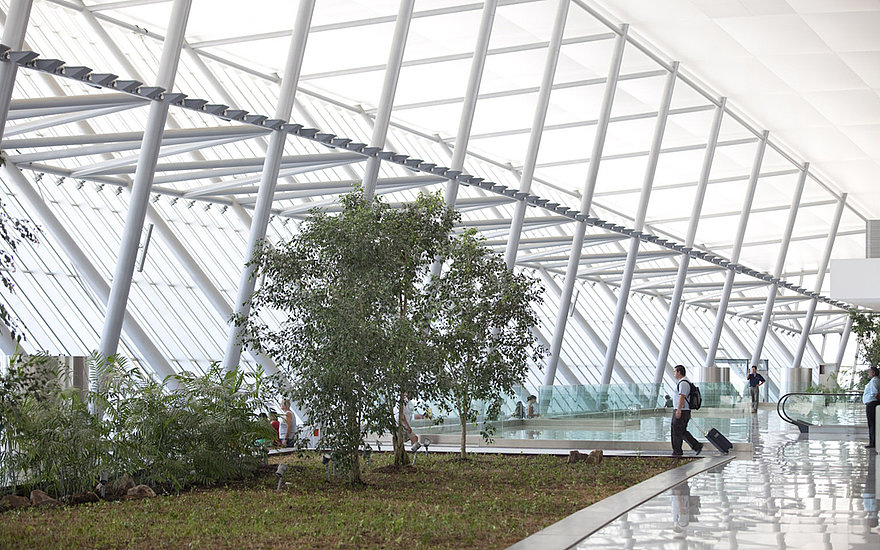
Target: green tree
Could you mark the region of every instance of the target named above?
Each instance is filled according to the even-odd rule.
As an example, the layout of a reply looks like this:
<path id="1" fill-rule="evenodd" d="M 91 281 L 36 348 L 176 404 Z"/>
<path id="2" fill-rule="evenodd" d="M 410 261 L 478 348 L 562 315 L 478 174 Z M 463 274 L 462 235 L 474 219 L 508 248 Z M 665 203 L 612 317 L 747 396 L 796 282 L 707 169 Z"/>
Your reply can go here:
<path id="1" fill-rule="evenodd" d="M 461 457 L 466 458 L 467 423 L 475 421 L 479 412 L 475 407 L 475 401 L 488 402 L 487 419 L 495 419 L 500 412 L 501 394 L 511 394 L 514 387 L 524 381 L 530 361 L 538 363 L 545 353 L 536 343 L 531 328 L 537 324 L 537 316 L 531 305 L 541 303 L 542 288 L 535 278 L 509 271 L 501 257 L 486 248 L 474 230 L 469 230 L 452 240 L 445 256 L 445 265 L 440 277 L 432 281 L 429 297 L 433 305 L 432 337 L 441 354 L 443 365 L 442 389 L 444 406 L 458 415 L 461 425 Z"/>
<path id="2" fill-rule="evenodd" d="M 876 366 L 880 365 L 880 315 L 861 312 L 852 308 L 849 313 L 852 323 L 852 332 L 857 336 L 858 354 L 859 359 L 870 365 Z M 867 370 L 861 372 L 859 378 L 854 380 L 851 389 L 860 390 L 869 380 Z"/>
<path id="3" fill-rule="evenodd" d="M 400 462 L 407 459 L 394 417 L 395 404 L 401 402 L 405 393 L 414 399 L 436 387 L 429 369 L 439 369 L 425 332 L 428 318 L 420 307 L 426 302 L 417 298 L 427 279 L 431 262 L 444 249 L 455 217 L 436 196 L 422 196 L 413 203 L 395 209 L 377 199 L 367 202 L 359 189 L 342 198 L 342 213 L 333 216 L 316 209 L 289 242 L 277 247 L 262 246 L 254 256 L 255 276 L 265 277 L 262 286 L 253 294 L 251 316 L 236 321 L 244 326 L 247 343 L 263 348 L 285 371 L 292 383 L 291 397 L 309 411 L 309 422 L 321 427 L 321 445 L 333 450 L 334 458 L 348 467 L 351 482 L 361 482 L 359 451 L 368 432 L 392 430 Z M 271 310 L 281 316 L 280 323 L 268 324 L 262 317 Z"/>

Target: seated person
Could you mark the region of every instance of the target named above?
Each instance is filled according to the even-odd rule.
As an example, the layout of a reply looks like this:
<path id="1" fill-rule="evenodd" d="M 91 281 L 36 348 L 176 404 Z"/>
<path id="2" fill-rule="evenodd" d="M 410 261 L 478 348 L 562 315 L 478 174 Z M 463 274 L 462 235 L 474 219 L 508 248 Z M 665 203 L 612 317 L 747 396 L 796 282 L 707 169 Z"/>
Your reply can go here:
<path id="1" fill-rule="evenodd" d="M 511 417 L 517 419 L 524 419 L 526 414 L 525 406 L 523 402 L 519 400 L 516 405 L 513 413 Z"/>
<path id="2" fill-rule="evenodd" d="M 529 395 L 528 399 L 527 418 L 534 418 L 540 416 L 538 410 L 537 397 L 534 395 Z"/>

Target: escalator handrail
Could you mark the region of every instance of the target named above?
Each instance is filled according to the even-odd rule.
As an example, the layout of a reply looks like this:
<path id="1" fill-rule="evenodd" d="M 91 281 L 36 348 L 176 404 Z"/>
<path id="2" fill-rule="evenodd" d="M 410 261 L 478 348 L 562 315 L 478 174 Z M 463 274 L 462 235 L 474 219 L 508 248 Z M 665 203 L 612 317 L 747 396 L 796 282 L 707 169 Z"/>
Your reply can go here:
<path id="1" fill-rule="evenodd" d="M 828 396 L 854 398 L 861 398 L 862 394 L 855 392 L 831 393 L 819 393 L 793 392 L 784 395 L 777 401 L 777 412 L 781 419 L 789 423 L 797 426 L 800 424 L 812 425 L 811 423 L 803 421 L 795 421 L 784 412 L 784 405 L 788 398 L 792 396 L 809 396 L 813 397 L 820 396 Z"/>

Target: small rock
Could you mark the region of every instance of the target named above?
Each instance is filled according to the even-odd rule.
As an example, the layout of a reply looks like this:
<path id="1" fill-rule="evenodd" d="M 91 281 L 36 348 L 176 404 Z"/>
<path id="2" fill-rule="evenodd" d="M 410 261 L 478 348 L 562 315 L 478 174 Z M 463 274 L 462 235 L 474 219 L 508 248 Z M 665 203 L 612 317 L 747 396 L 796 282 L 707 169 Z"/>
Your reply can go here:
<path id="1" fill-rule="evenodd" d="M 120 497 L 126 495 L 128 490 L 136 486 L 135 485 L 134 481 L 128 473 L 124 473 L 123 476 L 109 483 L 107 487 L 107 494 L 117 497 Z"/>
<path id="2" fill-rule="evenodd" d="M 149 486 L 145 485 L 137 485 L 127 491 L 126 498 L 131 499 L 137 499 L 152 498 L 157 497 L 155 493 Z"/>
<path id="3" fill-rule="evenodd" d="M 581 460 L 582 456 L 577 450 L 572 450 L 569 454 L 567 461 L 568 464 L 571 464 L 576 463 Z"/>
<path id="4" fill-rule="evenodd" d="M 7 494 L 0 499 L 0 511 L 7 511 L 5 510 L 24 508 L 30 506 L 31 504 L 30 500 L 26 497 L 11 494 Z"/>
<path id="5" fill-rule="evenodd" d="M 89 492 L 76 494 L 71 497 L 71 503 L 74 504 L 92 503 L 100 501 L 100 497 L 94 492 L 90 491 Z"/>
<path id="6" fill-rule="evenodd" d="M 30 501 L 33 506 L 54 506 L 60 504 L 57 500 L 51 497 L 43 491 L 37 489 L 30 492 Z"/>
<path id="7" fill-rule="evenodd" d="M 603 452 L 601 449 L 597 449 L 590 452 L 589 455 L 584 458 L 584 461 L 589 464 L 593 464 L 597 465 L 601 463 L 603 458 Z"/>

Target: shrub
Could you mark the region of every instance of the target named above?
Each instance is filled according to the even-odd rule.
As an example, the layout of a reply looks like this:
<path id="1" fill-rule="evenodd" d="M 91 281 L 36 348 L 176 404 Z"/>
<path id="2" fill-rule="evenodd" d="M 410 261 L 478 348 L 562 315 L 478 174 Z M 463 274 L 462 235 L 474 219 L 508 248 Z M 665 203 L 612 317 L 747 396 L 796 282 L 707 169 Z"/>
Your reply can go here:
<path id="1" fill-rule="evenodd" d="M 63 390 L 58 382 L 58 362 L 45 354 L 13 357 L 7 375 L 0 378 L 0 478 L 14 486 L 22 484 L 32 488 L 40 488 L 56 496 L 85 492 L 93 488 L 109 457 L 110 444 L 107 427 L 89 412 L 77 389 Z"/>
<path id="2" fill-rule="evenodd" d="M 177 386 L 174 390 L 130 367 L 118 356 L 103 359 L 93 356 L 91 364 L 94 377 L 101 382 L 99 391 L 87 393 L 86 403 L 77 389 L 63 390 L 58 382 L 57 362 L 44 354 L 14 360 L 7 374 L 0 379 L 0 477 L 12 484 L 43 489 L 58 497 L 92 490 L 104 472 L 112 479 L 128 472 L 137 482 L 178 491 L 189 486 L 217 483 L 245 477 L 254 473 L 264 457 L 258 440 L 275 439 L 271 426 L 255 415 L 254 411 L 263 407 L 261 373 L 245 374 L 236 370 L 224 372 L 214 364 L 206 375 L 178 375 L 167 381 Z M 89 414 L 89 406 L 102 413 Z"/>

